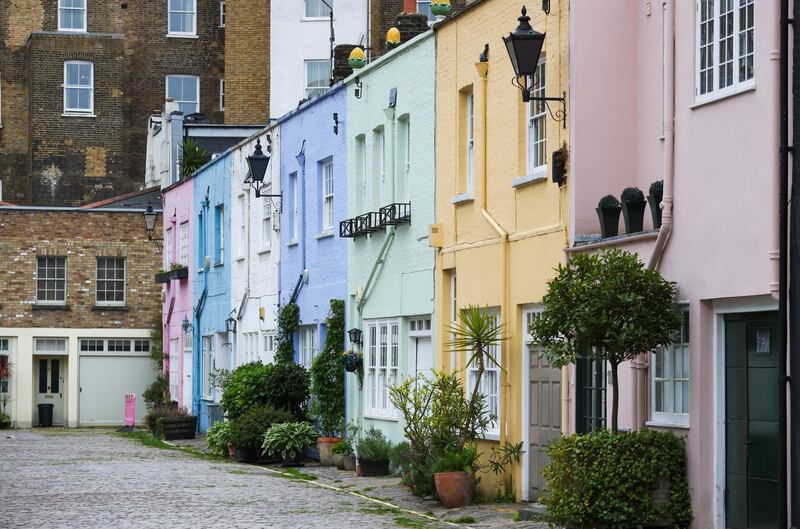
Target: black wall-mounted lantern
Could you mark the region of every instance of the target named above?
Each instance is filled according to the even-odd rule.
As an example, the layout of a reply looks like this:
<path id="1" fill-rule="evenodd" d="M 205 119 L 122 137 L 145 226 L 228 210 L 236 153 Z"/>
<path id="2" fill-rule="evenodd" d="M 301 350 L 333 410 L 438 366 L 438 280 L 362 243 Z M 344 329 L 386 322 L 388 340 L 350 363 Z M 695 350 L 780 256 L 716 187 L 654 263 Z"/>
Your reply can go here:
<path id="1" fill-rule="evenodd" d="M 542 0 L 542 10 L 545 14 L 549 16 L 551 11 L 551 9 L 550 0 Z"/>
<path id="2" fill-rule="evenodd" d="M 193 330 L 193 326 L 186 315 L 185 315 L 183 320 L 182 323 L 182 327 L 185 334 L 187 334 Z"/>
<path id="3" fill-rule="evenodd" d="M 148 205 L 143 215 L 144 217 L 147 236 L 148 241 L 159 243 L 159 244 L 163 242 L 163 238 L 154 238 L 153 235 L 155 228 L 156 223 L 158 216 L 158 212 L 153 210 L 152 206 Z"/>
<path id="4" fill-rule="evenodd" d="M 281 199 L 281 194 L 262 194 L 261 191 L 265 186 L 264 180 L 270 159 L 270 156 L 264 153 L 259 139 L 258 138 L 253 154 L 247 157 L 249 172 L 244 183 L 249 183 L 254 190 L 256 198 Z M 266 137 L 268 144 L 267 150 L 270 154 L 272 142 L 271 137 L 268 133 Z M 280 212 L 280 201 L 276 204 L 272 204 L 274 209 Z"/>
<path id="5" fill-rule="evenodd" d="M 361 99 L 362 95 L 362 92 L 363 84 L 361 81 L 359 76 L 355 76 L 354 83 L 356 87 L 354 91 L 354 95 L 356 99 Z"/>
<path id="6" fill-rule="evenodd" d="M 348 332 L 350 342 L 355 344 L 362 345 L 362 330 L 357 328 L 351 328 Z"/>
<path id="7" fill-rule="evenodd" d="M 505 44 L 515 72 L 515 77 L 512 82 L 521 90 L 523 102 L 538 101 L 544 102 L 551 116 L 555 121 L 562 122 L 566 128 L 566 93 L 564 92 L 562 97 L 531 97 L 531 86 L 534 85 L 533 78 L 536 72 L 545 38 L 545 34 L 535 31 L 530 24 L 530 18 L 527 14 L 527 9 L 523 5 L 520 18 L 518 17 L 519 24 L 514 32 L 503 38 Z M 561 103 L 561 109 L 553 113 L 548 102 L 557 101 Z"/>
<path id="8" fill-rule="evenodd" d="M 235 318 L 231 315 L 225 321 L 226 327 L 226 331 L 229 333 L 234 333 L 236 332 L 237 322 Z"/>

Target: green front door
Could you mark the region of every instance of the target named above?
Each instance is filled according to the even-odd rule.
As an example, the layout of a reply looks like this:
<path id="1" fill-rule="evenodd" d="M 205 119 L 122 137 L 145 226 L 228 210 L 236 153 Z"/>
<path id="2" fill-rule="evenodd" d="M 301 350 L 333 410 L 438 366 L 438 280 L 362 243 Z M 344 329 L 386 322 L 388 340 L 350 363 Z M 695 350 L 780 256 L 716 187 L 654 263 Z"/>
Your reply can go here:
<path id="1" fill-rule="evenodd" d="M 730 529 L 777 529 L 778 493 L 778 381 L 777 314 L 767 313 L 732 315 L 725 317 L 725 336 L 726 468 L 725 506 L 726 512 L 726 527 Z"/>

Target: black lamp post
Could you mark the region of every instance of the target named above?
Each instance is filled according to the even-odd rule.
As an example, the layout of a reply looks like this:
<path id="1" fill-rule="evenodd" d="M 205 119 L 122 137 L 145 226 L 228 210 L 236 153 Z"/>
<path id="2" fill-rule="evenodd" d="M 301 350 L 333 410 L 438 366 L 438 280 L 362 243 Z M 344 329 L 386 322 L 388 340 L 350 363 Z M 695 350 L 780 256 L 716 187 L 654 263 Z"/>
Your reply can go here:
<path id="1" fill-rule="evenodd" d="M 237 323 L 236 319 L 232 316 L 229 316 L 225 321 L 226 327 L 226 331 L 229 333 L 235 333 L 236 331 Z"/>
<path id="2" fill-rule="evenodd" d="M 265 186 L 264 181 L 270 158 L 270 156 L 264 153 L 259 139 L 258 138 L 253 154 L 247 157 L 247 161 L 249 169 L 249 173 L 244 182 L 249 183 L 254 190 L 256 198 L 280 198 L 281 194 L 262 194 L 261 191 Z M 271 149 L 271 137 L 267 134 L 268 147 L 267 147 L 269 153 Z"/>
<path id="3" fill-rule="evenodd" d="M 515 31 L 502 39 L 505 44 L 515 72 L 514 84 L 522 91 L 523 102 L 538 101 L 544 102 L 552 118 L 557 121 L 563 122 L 566 127 L 566 93 L 561 97 L 532 97 L 529 81 L 533 84 L 532 80 L 537 68 L 546 34 L 535 31 L 530 24 L 530 18 L 527 14 L 527 9 L 523 5 L 521 15 L 518 19 L 519 23 Z M 549 105 L 549 101 L 560 101 L 562 109 L 553 113 Z"/>
<path id="4" fill-rule="evenodd" d="M 152 206 L 148 205 L 145 212 L 143 213 L 147 235 L 148 241 L 152 241 L 159 242 L 164 240 L 161 238 L 154 238 L 153 235 L 158 215 L 158 212 L 153 210 Z"/>
<path id="5" fill-rule="evenodd" d="M 362 345 L 362 330 L 357 328 L 353 328 L 348 331 L 348 335 L 351 343 Z"/>

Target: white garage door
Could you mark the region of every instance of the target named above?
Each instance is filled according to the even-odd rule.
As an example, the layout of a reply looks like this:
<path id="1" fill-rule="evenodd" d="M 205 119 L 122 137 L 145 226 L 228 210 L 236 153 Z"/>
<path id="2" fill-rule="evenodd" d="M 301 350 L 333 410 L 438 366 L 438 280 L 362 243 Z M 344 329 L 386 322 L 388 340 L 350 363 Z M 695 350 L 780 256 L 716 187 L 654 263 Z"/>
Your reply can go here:
<path id="1" fill-rule="evenodd" d="M 141 395 L 156 377 L 152 362 L 148 356 L 81 356 L 79 376 L 80 396 L 79 422 L 80 426 L 122 425 L 124 421 L 124 394 L 133 392 L 136 396 L 136 425 L 142 425 L 142 418 L 146 413 L 146 407 Z"/>

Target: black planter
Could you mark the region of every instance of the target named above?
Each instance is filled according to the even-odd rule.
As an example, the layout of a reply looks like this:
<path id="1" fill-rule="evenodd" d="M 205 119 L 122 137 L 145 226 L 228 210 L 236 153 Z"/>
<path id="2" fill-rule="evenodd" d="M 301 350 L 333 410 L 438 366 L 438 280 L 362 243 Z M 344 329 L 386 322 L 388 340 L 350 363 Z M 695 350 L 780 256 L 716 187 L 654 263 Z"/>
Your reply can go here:
<path id="1" fill-rule="evenodd" d="M 654 196 L 648 194 L 647 199 L 650 209 L 654 229 L 660 229 L 662 222 L 662 211 L 660 205 L 661 199 L 653 197 Z"/>
<path id="2" fill-rule="evenodd" d="M 170 272 L 170 278 L 176 280 L 188 278 L 188 267 L 182 267 L 180 268 L 172 269 Z"/>
<path id="3" fill-rule="evenodd" d="M 258 457 L 258 453 L 256 449 L 252 447 L 245 446 L 241 446 L 241 447 L 237 445 L 235 450 L 236 456 L 236 462 L 242 462 L 249 463 L 256 462 Z"/>
<path id="4" fill-rule="evenodd" d="M 618 235 L 618 226 L 621 209 L 618 205 L 614 207 L 596 208 L 600 223 L 602 238 L 606 238 L 616 236 Z"/>
<path id="5" fill-rule="evenodd" d="M 196 434 L 197 416 L 187 416 L 185 417 L 163 417 L 160 419 L 161 425 L 161 432 L 165 440 L 194 439 Z"/>
<path id="6" fill-rule="evenodd" d="M 155 282 L 158 284 L 162 284 L 169 283 L 170 279 L 171 272 L 167 271 L 168 272 L 162 272 L 155 274 Z"/>
<path id="7" fill-rule="evenodd" d="M 360 467 L 362 477 L 366 477 L 385 476 L 389 474 L 389 461 L 388 459 L 373 461 L 359 459 L 358 463 Z"/>
<path id="8" fill-rule="evenodd" d="M 302 452 L 296 454 L 291 458 L 284 458 L 281 464 L 282 467 L 299 467 L 304 466 L 303 460 L 303 456 Z"/>
<path id="9" fill-rule="evenodd" d="M 282 459 L 278 457 L 270 455 L 258 449 L 257 459 L 257 463 L 261 465 L 277 464 L 282 462 Z"/>
<path id="10" fill-rule="evenodd" d="M 646 206 L 646 202 L 627 202 L 623 201 L 621 204 L 626 232 L 627 234 L 641 232 L 643 228 L 643 224 L 644 210 Z"/>

